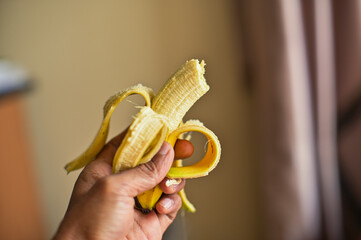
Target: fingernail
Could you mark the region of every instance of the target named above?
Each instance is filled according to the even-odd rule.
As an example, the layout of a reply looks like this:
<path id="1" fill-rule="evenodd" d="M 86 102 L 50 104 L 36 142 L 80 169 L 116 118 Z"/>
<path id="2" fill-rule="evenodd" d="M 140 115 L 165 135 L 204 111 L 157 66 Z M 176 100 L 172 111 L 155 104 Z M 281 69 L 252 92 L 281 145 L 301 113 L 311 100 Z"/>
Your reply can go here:
<path id="1" fill-rule="evenodd" d="M 165 198 L 161 200 L 159 204 L 165 209 L 169 209 L 173 204 L 173 200 L 169 198 Z"/>
<path id="2" fill-rule="evenodd" d="M 175 188 L 177 186 L 182 182 L 182 179 L 167 179 L 165 183 L 166 186 L 169 187 L 171 186 Z"/>
<path id="3" fill-rule="evenodd" d="M 165 155 L 169 152 L 170 148 L 170 144 L 165 142 L 164 142 L 161 147 L 159 151 L 158 150 L 158 154 L 163 155 Z"/>

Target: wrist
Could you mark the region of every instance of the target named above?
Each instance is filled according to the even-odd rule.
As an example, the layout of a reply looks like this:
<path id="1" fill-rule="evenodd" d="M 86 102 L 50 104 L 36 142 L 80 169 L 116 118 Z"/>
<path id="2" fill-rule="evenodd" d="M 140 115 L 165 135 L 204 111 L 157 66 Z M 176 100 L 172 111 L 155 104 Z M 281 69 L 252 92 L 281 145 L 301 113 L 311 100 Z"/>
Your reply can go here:
<path id="1" fill-rule="evenodd" d="M 86 239 L 82 237 L 74 227 L 70 226 L 64 222 L 64 219 L 63 221 L 60 225 L 57 231 L 52 239 L 55 240 L 77 240 Z"/>

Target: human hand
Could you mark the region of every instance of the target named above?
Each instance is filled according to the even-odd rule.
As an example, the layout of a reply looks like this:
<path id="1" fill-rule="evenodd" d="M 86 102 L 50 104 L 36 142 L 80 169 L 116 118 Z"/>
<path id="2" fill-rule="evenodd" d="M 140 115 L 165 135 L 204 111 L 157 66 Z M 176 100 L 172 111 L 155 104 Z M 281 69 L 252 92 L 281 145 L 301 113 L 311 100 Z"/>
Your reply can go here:
<path id="1" fill-rule="evenodd" d="M 185 179 L 176 185 L 167 186 L 165 177 L 171 166 L 174 159 L 174 154 L 178 158 L 185 158 L 191 156 L 193 152 L 193 147 L 190 142 L 183 140 L 176 143 L 175 152 L 170 144 L 165 142 L 152 160 L 135 168 L 123 171 L 116 174 L 112 174 L 112 161 L 117 149 L 125 135 L 125 131 L 106 144 L 101 152 L 96 159 L 86 166 L 77 179 L 67 211 L 54 239 L 157 239 L 161 239 L 164 232 L 173 221 L 177 213 L 181 206 L 181 199 L 177 193 L 185 186 Z M 164 194 L 156 206 L 156 210 L 146 214 L 134 208 L 135 202 L 134 198 L 139 194 L 156 186 L 158 183 L 165 194 Z"/>

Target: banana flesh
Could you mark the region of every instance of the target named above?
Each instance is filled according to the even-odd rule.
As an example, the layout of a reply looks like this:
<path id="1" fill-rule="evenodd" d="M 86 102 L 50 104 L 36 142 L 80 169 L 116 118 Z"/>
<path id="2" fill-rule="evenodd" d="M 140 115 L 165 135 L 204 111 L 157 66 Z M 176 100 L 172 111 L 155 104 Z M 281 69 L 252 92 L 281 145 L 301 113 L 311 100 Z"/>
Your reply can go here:
<path id="1" fill-rule="evenodd" d="M 182 166 L 182 160 L 175 160 L 166 177 L 173 179 L 184 178 L 195 178 L 205 176 L 215 168 L 220 158 L 221 148 L 218 138 L 212 131 L 207 128 L 198 120 L 190 120 L 185 123 L 181 122 L 186 113 L 198 99 L 206 93 L 209 89 L 204 77 L 204 61 L 200 62 L 194 59 L 186 62 L 175 74 L 173 74 L 156 96 L 152 90 L 139 84 L 124 90 L 109 98 L 104 107 L 103 121 L 99 130 L 92 143 L 84 153 L 64 167 L 68 173 L 84 166 L 94 159 L 104 146 L 108 134 L 111 115 L 118 104 L 131 94 L 139 94 L 145 98 L 145 106 L 141 107 L 130 126 L 120 146 L 117 151 L 113 160 L 113 173 L 134 167 L 140 164 L 148 162 L 157 152 L 164 141 L 168 141 L 173 147 L 179 137 L 181 139 L 184 133 L 195 131 L 202 133 L 208 138 L 208 146 L 205 156 L 198 162 L 190 166 Z M 143 208 L 152 210 L 162 194 L 160 187 L 156 186 L 155 188 L 147 191 L 137 196 L 138 201 Z M 184 208 L 191 212 L 195 211 L 194 206 L 190 203 L 185 194 L 184 190 L 178 193 L 181 196 Z"/>
<path id="2" fill-rule="evenodd" d="M 206 82 L 204 76 L 205 71 L 204 66 L 205 64 L 203 60 L 200 64 L 197 60 L 191 60 L 182 66 L 166 83 L 160 91 L 154 98 L 152 102 L 152 110 L 169 118 L 169 124 L 168 122 L 169 131 L 172 132 L 180 125 L 185 114 L 191 108 L 195 102 L 209 90 L 209 87 Z"/>
<path id="3" fill-rule="evenodd" d="M 137 115 L 132 123 L 115 155 L 113 162 L 113 173 L 117 172 L 134 167 L 142 163 L 148 162 L 155 154 L 161 146 L 163 141 L 167 135 L 168 131 L 166 124 L 166 118 L 163 116 L 156 113 L 149 107 L 143 107 Z M 145 155 L 147 149 L 151 149 L 149 153 Z M 148 148 L 153 144 L 152 148 Z"/>

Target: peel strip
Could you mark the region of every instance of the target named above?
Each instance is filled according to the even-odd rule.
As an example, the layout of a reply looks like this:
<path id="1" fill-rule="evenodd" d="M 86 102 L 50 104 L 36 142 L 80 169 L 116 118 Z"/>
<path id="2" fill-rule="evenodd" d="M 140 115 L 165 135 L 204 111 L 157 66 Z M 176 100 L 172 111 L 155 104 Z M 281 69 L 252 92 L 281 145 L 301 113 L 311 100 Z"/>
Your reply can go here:
<path id="1" fill-rule="evenodd" d="M 196 209 L 193 204 L 189 201 L 187 197 L 184 189 L 178 192 L 178 193 L 181 198 L 182 202 L 182 208 L 190 212 L 194 213 L 196 210 Z M 174 162 L 172 166 L 175 167 L 181 167 L 183 166 L 182 161 L 184 161 L 180 159 L 175 161 Z"/>
<path id="2" fill-rule="evenodd" d="M 138 94 L 144 97 L 147 106 L 151 106 L 151 101 L 154 95 L 152 89 L 151 89 L 140 84 L 138 84 L 122 91 L 110 97 L 105 104 L 103 109 L 104 113 L 104 117 L 100 128 L 98 132 L 93 141 L 86 151 L 82 153 L 79 157 L 68 163 L 65 167 L 67 173 L 83 167 L 93 160 L 103 147 L 106 141 L 108 135 L 111 116 L 118 104 L 124 100 L 128 95 Z"/>
<path id="3" fill-rule="evenodd" d="M 203 125 L 200 121 L 196 120 L 189 120 L 184 124 L 174 131 L 168 136 L 167 141 L 174 146 L 175 143 L 178 138 L 178 136 L 186 132 L 196 131 L 204 134 L 207 138 L 209 143 L 207 149 L 205 156 L 198 162 L 194 164 L 189 166 L 179 167 L 172 167 L 166 176 L 169 178 L 195 178 L 205 176 L 211 171 L 215 168 L 219 161 L 221 152 L 221 148 L 220 143 L 216 135 L 212 131 L 205 127 Z"/>

